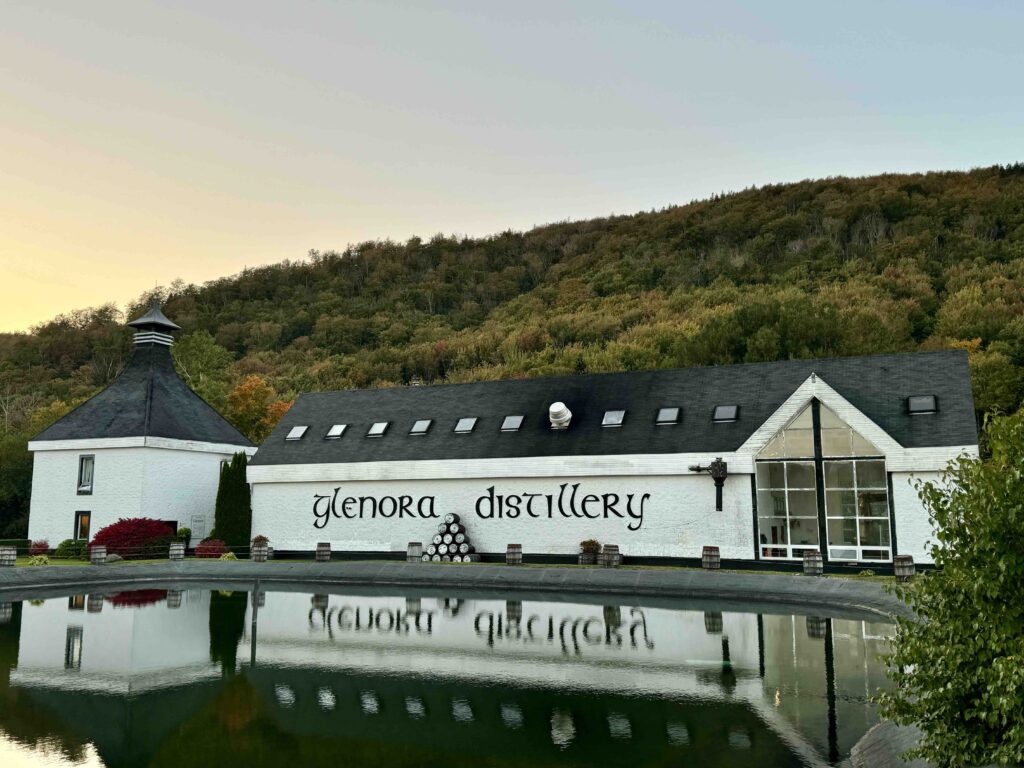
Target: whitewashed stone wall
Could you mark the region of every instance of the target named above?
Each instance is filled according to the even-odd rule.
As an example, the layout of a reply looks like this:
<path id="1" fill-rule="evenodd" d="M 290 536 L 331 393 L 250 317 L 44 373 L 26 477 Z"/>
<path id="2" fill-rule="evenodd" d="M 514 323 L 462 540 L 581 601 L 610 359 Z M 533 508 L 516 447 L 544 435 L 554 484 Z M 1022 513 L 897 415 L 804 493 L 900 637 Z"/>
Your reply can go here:
<path id="1" fill-rule="evenodd" d="M 121 518 L 144 516 L 164 520 L 177 520 L 179 526 L 193 527 L 193 517 L 200 517 L 205 521 L 206 531 L 193 530 L 193 537 L 196 541 L 212 528 L 214 505 L 219 480 L 220 462 L 232 454 L 144 447 L 125 448 L 87 448 L 79 450 L 37 450 L 34 454 L 33 478 L 29 528 L 29 538 L 35 540 L 46 539 L 54 547 L 63 540 L 73 537 L 76 510 L 92 512 L 90 536 Z M 93 491 L 91 495 L 77 495 L 78 461 L 81 455 L 95 455 Z"/>
<path id="2" fill-rule="evenodd" d="M 928 551 L 927 542 L 934 540 L 934 531 L 914 485 L 917 481 L 932 482 L 940 482 L 941 472 L 894 473 L 892 475 L 892 486 L 895 515 L 898 554 L 907 554 L 913 556 L 916 562 L 931 563 L 932 559 Z"/>
<path id="3" fill-rule="evenodd" d="M 723 490 L 723 511 L 715 511 L 715 486 L 708 475 L 442 479 L 417 481 L 353 481 L 337 483 L 257 483 L 253 485 L 253 534 L 267 535 L 275 548 L 283 550 L 311 550 L 318 541 L 329 541 L 337 551 L 403 551 L 410 540 L 429 543 L 445 513 L 459 513 L 478 552 L 504 552 L 508 543 L 521 543 L 528 554 L 574 554 L 581 540 L 591 538 L 618 545 L 626 556 L 699 557 L 703 545 L 718 545 L 725 558 L 752 558 L 754 553 L 750 475 L 739 474 L 728 477 Z M 620 516 L 604 513 L 605 497 L 617 497 Z M 569 508 L 576 483 L 575 508 L 579 515 L 563 515 L 559 510 L 559 495 L 564 509 Z M 532 498 L 533 518 L 528 513 L 528 494 L 540 494 Z M 498 497 L 502 497 L 502 515 L 496 510 Z M 625 500 L 632 494 L 631 517 Z M 637 518 L 643 504 L 642 520 Z M 550 516 L 548 496 L 552 497 Z"/>

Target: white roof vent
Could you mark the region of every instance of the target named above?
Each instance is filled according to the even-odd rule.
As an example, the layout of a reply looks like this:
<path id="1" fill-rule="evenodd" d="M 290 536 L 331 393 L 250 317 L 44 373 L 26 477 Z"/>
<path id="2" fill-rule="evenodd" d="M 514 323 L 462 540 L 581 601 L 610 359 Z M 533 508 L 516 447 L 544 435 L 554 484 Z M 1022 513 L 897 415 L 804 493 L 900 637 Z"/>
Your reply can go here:
<path id="1" fill-rule="evenodd" d="M 549 406 L 549 417 L 552 429 L 563 430 L 568 428 L 572 416 L 571 412 L 563 402 L 555 402 Z"/>

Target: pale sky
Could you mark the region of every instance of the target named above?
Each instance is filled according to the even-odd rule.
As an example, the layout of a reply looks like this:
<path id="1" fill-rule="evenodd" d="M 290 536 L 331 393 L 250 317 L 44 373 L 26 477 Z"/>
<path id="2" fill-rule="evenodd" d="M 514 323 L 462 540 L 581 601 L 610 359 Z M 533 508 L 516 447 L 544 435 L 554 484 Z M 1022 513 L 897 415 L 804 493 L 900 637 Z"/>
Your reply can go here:
<path id="1" fill-rule="evenodd" d="M 1024 2 L 864 2 L 641 2 L 488 2 L 299 2 L 0 0 L 0 330 L 19 330 L 71 309 L 129 300 L 158 283 L 201 282 L 262 264 L 376 238 L 428 237 L 438 232 L 475 235 L 688 202 L 716 192 L 811 177 L 965 168 L 1024 160 Z"/>

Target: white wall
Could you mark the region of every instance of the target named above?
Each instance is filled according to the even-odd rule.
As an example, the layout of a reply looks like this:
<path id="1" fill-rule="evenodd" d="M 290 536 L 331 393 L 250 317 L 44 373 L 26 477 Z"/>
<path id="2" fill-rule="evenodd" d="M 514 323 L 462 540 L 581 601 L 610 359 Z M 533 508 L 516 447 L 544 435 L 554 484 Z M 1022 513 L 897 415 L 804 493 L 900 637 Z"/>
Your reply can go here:
<path id="1" fill-rule="evenodd" d="M 253 485 L 253 534 L 267 535 L 275 548 L 283 550 L 313 550 L 317 541 L 330 541 L 333 549 L 352 551 L 403 551 L 410 540 L 429 543 L 445 513 L 459 513 L 478 552 L 504 552 L 508 543 L 522 543 L 525 553 L 574 554 L 581 540 L 594 537 L 603 543 L 617 544 L 626 556 L 699 557 L 703 545 L 718 545 L 724 558 L 749 558 L 754 555 L 750 476 L 739 474 L 726 479 L 722 512 L 715 510 L 715 483 L 706 475 L 624 477 L 620 476 L 596 477 L 467 479 L 324 483 L 257 483 Z M 413 515 L 370 518 L 368 505 L 361 520 L 341 517 L 345 497 L 412 497 L 412 511 L 422 496 L 434 496 L 434 518 Z M 549 494 L 555 497 L 553 515 L 548 518 L 546 498 L 535 498 L 533 509 L 542 516 L 533 519 L 522 512 L 514 519 L 485 518 L 478 514 L 477 503 L 493 485 L 496 495 Z M 602 509 L 600 520 L 560 515 L 556 502 L 562 483 L 569 484 L 564 496 L 566 507 L 573 484 L 580 483 L 576 498 L 577 509 L 585 497 L 618 494 L 623 517 L 603 516 L 603 500 L 589 502 L 589 514 Z M 334 497 L 334 488 L 339 488 L 335 505 L 337 516 L 329 517 L 324 528 L 316 528 L 315 495 Z M 642 522 L 625 515 L 626 494 L 634 494 L 633 509 L 637 513 L 642 494 L 651 494 L 644 504 Z M 358 502 L 349 508 L 350 514 L 357 514 Z M 321 501 L 319 508 L 322 513 L 329 501 Z M 487 514 L 486 503 L 479 510 Z"/>
<path id="2" fill-rule="evenodd" d="M 938 483 L 941 478 L 941 472 L 919 472 L 915 473 L 892 473 L 892 484 L 898 554 L 908 554 L 914 557 L 915 562 L 933 563 L 926 544 L 934 538 L 934 531 L 914 485 L 918 480 Z"/>
<path id="3" fill-rule="evenodd" d="M 202 516 L 206 523 L 206 531 L 193 530 L 193 540 L 200 538 L 211 529 L 221 460 L 230 457 L 230 453 L 139 447 L 125 448 L 91 448 L 79 450 L 37 450 L 34 454 L 33 480 L 28 537 L 33 540 L 47 539 L 53 547 L 74 535 L 75 511 L 83 510 L 92 512 L 90 536 L 121 518 L 144 516 L 164 520 L 177 520 L 179 526 L 193 527 L 193 515 Z M 91 495 L 77 495 L 78 461 L 81 455 L 95 455 L 93 491 Z"/>

